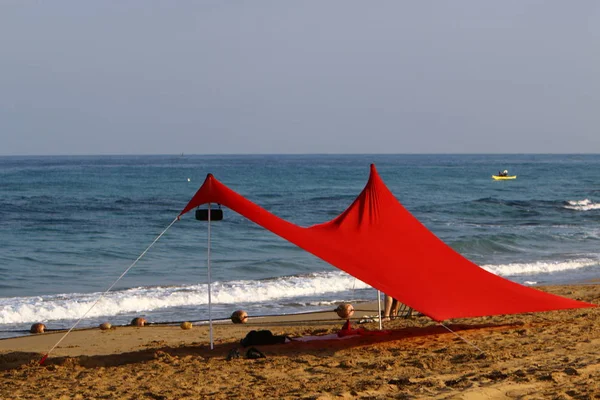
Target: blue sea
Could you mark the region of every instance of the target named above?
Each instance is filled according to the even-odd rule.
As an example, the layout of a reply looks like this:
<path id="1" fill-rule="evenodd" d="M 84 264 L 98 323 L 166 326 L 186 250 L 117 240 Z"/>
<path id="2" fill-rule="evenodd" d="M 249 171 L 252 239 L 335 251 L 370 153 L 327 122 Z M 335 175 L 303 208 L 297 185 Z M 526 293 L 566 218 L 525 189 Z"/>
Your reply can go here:
<path id="1" fill-rule="evenodd" d="M 25 335 L 33 322 L 43 322 L 51 329 L 68 328 L 85 314 L 80 327 L 96 326 L 103 321 L 126 325 L 133 317 L 144 316 L 149 322 L 208 321 L 207 223 L 195 219 L 192 211 L 168 228 L 210 172 L 224 184 L 277 215 L 296 224 L 308 226 L 331 220 L 348 207 L 366 184 L 371 162 L 399 201 L 429 229 L 458 252 L 489 271 L 525 285 L 584 283 L 600 278 L 600 155 L 186 155 L 144 156 L 82 156 L 0 157 L 0 338 Z M 212 319 L 228 318 L 233 310 L 246 309 L 251 316 L 296 313 L 332 308 L 337 301 L 375 301 L 378 291 L 309 254 L 226 208 L 223 221 L 211 222 Z M 506 169 L 518 179 L 510 181 L 493 181 L 491 175 Z M 102 295 L 131 264 L 131 270 L 101 299 Z M 160 239 L 135 263 L 161 233 Z"/>

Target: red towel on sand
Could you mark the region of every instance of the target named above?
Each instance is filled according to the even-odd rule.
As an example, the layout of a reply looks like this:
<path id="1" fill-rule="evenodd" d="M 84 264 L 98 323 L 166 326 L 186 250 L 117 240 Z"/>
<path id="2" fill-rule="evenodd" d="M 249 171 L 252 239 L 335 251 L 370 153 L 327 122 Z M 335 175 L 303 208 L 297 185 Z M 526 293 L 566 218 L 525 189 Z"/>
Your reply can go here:
<path id="1" fill-rule="evenodd" d="M 337 333 L 338 337 L 350 336 L 351 335 L 356 335 L 375 336 L 389 334 L 390 332 L 389 330 L 373 331 L 369 331 L 361 328 L 357 329 L 352 329 L 351 325 L 350 320 L 347 320 L 340 331 Z"/>

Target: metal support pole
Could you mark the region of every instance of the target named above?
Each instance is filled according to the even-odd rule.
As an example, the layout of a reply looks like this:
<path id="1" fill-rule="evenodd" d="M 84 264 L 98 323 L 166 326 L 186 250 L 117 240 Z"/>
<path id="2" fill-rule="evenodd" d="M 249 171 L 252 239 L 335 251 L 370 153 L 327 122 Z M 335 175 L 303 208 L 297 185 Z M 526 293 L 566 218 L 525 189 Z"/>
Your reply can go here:
<path id="1" fill-rule="evenodd" d="M 384 329 L 383 328 L 382 323 L 381 304 L 381 294 L 379 290 L 377 292 L 378 311 L 379 329 L 380 330 Z"/>
<path id="2" fill-rule="evenodd" d="M 213 334 L 212 313 L 211 290 L 211 270 L 210 261 L 211 239 L 211 205 L 212 204 L 208 203 L 208 237 L 207 258 L 208 280 L 208 300 L 209 322 L 209 333 L 210 345 L 211 351 L 214 347 L 213 342 Z"/>

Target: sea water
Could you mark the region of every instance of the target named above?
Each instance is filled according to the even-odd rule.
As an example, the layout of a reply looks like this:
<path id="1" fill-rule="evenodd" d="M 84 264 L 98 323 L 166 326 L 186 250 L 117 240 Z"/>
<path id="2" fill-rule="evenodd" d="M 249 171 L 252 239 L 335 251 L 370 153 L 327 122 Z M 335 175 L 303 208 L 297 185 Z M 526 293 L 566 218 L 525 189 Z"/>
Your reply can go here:
<path id="1" fill-rule="evenodd" d="M 151 322 L 200 321 L 208 320 L 208 223 L 196 220 L 192 211 L 170 226 L 210 172 L 226 185 L 271 212 L 297 225 L 308 226 L 331 220 L 347 208 L 366 184 L 371 162 L 399 201 L 437 236 L 467 258 L 491 272 L 525 285 L 585 282 L 600 278 L 600 155 L 186 155 L 151 156 L 0 157 L 0 338 L 25 334 L 32 323 L 41 321 L 53 329 L 69 328 L 82 317 L 80 327 L 94 326 L 103 321 L 126 325 L 135 316 L 143 316 Z M 378 291 L 225 208 L 223 221 L 211 222 L 210 249 L 212 319 L 227 318 L 235 309 L 244 309 L 254 316 L 295 313 L 333 308 L 336 302 L 375 301 Z M 510 181 L 493 181 L 491 175 L 506 169 L 518 179 Z M 162 232 L 160 239 L 136 262 Z M 106 292 L 130 266 L 128 273 Z"/>

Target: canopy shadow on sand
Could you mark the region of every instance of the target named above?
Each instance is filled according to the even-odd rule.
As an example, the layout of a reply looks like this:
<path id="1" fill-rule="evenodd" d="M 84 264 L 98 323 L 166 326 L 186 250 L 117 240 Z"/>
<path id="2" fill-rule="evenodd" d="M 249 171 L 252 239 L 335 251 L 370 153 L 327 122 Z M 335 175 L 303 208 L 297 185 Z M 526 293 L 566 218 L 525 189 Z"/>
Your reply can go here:
<path id="1" fill-rule="evenodd" d="M 142 350 L 103 355 L 56 356 L 45 361 L 45 366 L 39 366 L 39 353 L 18 351 L 0 354 L 0 372 L 19 368 L 23 366 L 30 365 L 35 368 L 45 368 L 53 366 L 71 366 L 76 365 L 86 368 L 111 367 L 150 361 L 159 358 L 167 359 L 171 357 L 183 358 L 188 356 L 201 357 L 205 360 L 214 359 L 221 359 L 225 362 L 226 357 L 231 349 L 238 348 L 243 357 L 246 349 L 237 342 L 229 342 L 217 343 L 212 351 L 207 343 L 198 344 L 194 343 L 177 346 L 157 346 Z M 375 335 L 360 335 L 342 339 L 320 340 L 306 342 L 294 341 L 284 344 L 256 346 L 268 357 L 272 357 L 296 355 L 309 355 L 326 358 L 341 350 L 361 346 L 366 346 L 405 339 L 442 335 L 453 336 L 450 332 L 438 324 L 427 326 L 413 326 L 384 331 L 382 335 L 377 331 L 365 331 L 379 333 Z M 451 324 L 447 326 L 455 332 L 484 329 L 515 329 L 524 324 L 516 322 L 509 323 Z M 469 352 L 476 356 L 478 352 L 468 345 Z"/>

